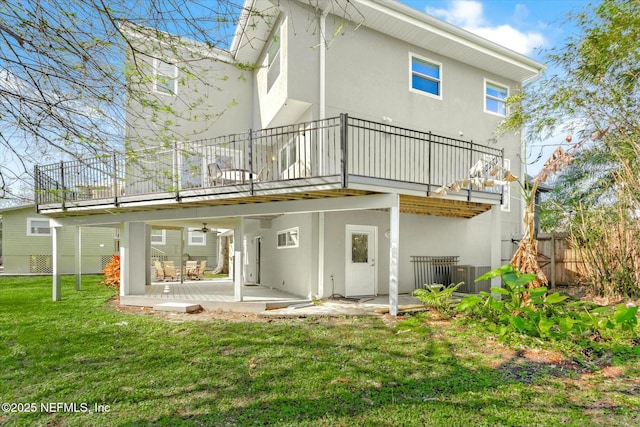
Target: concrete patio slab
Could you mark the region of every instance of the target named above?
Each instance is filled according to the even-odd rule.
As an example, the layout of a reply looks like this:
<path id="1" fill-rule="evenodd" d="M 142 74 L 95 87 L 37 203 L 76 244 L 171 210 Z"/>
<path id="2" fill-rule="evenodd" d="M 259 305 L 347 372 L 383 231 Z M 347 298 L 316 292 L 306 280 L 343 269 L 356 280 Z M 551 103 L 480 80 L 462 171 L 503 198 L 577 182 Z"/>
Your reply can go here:
<path id="1" fill-rule="evenodd" d="M 145 295 L 129 295 L 120 297 L 120 304 L 124 306 L 153 307 L 162 303 L 191 304 L 197 304 L 206 310 L 214 310 L 238 312 L 257 313 L 270 309 L 287 307 L 293 304 L 308 303 L 310 300 L 276 289 L 252 285 L 243 287 L 243 300 L 239 301 L 234 301 L 234 283 L 227 279 L 213 279 L 181 283 L 177 282 L 158 282 L 145 287 Z"/>

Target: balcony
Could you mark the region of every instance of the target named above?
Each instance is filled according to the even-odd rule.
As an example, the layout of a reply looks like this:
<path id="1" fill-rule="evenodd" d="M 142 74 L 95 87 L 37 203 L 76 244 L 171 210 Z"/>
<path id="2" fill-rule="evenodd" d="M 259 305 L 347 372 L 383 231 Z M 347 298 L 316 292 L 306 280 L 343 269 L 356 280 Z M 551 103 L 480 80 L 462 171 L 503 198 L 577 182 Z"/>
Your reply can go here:
<path id="1" fill-rule="evenodd" d="M 355 118 L 343 114 L 339 117 L 260 130 L 203 140 L 176 143 L 171 147 L 145 149 L 125 154 L 115 153 L 89 159 L 55 163 L 35 167 L 35 191 L 37 212 L 53 215 L 71 215 L 205 205 L 248 203 L 395 192 L 415 198 L 434 200 L 444 189 L 453 187 L 457 198 L 472 204 L 474 200 L 501 199 L 502 186 L 494 184 L 495 167 L 503 165 L 503 150 L 465 141 Z"/>

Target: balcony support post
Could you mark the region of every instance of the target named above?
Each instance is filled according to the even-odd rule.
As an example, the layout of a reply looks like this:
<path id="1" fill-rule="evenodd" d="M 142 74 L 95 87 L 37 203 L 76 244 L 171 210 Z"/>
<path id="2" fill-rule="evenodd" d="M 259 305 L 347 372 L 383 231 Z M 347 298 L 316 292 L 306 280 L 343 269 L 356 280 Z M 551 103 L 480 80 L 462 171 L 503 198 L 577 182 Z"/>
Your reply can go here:
<path id="1" fill-rule="evenodd" d="M 399 213 L 400 199 L 399 194 L 395 193 L 394 195 L 394 200 L 390 208 L 389 241 L 390 246 L 389 267 L 389 314 L 396 317 L 398 313 L 398 306 L 399 290 L 398 285 L 399 263 L 399 237 L 400 239 L 399 225 L 400 211 Z"/>
<path id="2" fill-rule="evenodd" d="M 121 263 L 120 278 L 120 296 L 137 295 L 144 295 L 145 291 L 146 275 L 145 271 L 151 267 L 147 258 L 146 242 L 151 238 L 147 234 L 147 228 L 144 222 L 124 222 L 121 227 L 121 236 L 120 259 Z"/>
<path id="3" fill-rule="evenodd" d="M 234 302 L 243 302 L 243 297 L 242 293 L 243 289 L 244 274 L 243 270 L 244 262 L 243 258 L 244 250 L 244 233 L 245 229 L 244 224 L 244 217 L 236 217 L 235 224 L 233 242 L 234 251 L 233 268 L 234 290 L 234 296 L 233 298 Z"/>

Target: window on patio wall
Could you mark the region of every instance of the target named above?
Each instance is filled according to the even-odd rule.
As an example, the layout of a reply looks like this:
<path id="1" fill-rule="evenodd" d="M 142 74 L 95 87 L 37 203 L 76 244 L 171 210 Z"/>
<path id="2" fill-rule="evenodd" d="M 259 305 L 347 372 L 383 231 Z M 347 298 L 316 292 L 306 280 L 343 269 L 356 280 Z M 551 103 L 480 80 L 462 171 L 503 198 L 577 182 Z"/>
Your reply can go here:
<path id="1" fill-rule="evenodd" d="M 296 228 L 292 228 L 280 231 L 277 234 L 277 248 L 281 249 L 284 248 L 295 248 L 299 247 L 299 227 L 294 227 Z"/>
<path id="2" fill-rule="evenodd" d="M 206 246 L 206 233 L 203 233 L 200 229 L 196 228 L 189 228 L 188 233 L 188 245 L 193 246 Z"/>
<path id="3" fill-rule="evenodd" d="M 152 229 L 151 232 L 151 241 L 152 245 L 165 245 L 166 243 L 166 230 L 156 230 Z"/>

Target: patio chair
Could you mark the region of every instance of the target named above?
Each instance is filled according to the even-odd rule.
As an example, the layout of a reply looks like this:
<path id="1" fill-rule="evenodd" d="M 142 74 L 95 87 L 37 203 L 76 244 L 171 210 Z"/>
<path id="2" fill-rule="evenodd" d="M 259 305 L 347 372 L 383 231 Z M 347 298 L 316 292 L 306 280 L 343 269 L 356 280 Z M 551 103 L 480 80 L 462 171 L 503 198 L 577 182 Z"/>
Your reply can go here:
<path id="1" fill-rule="evenodd" d="M 195 272 L 196 273 L 196 277 L 194 277 L 198 280 L 200 280 L 204 278 L 204 274 L 206 267 L 207 262 L 208 261 L 204 260 L 200 262 L 200 264 Z"/>
<path id="2" fill-rule="evenodd" d="M 161 263 L 157 260 L 154 261 L 155 279 L 157 281 L 164 281 L 165 279 L 165 274 Z"/>
<path id="3" fill-rule="evenodd" d="M 216 162 L 207 164 L 207 168 L 210 185 L 215 186 L 224 185 L 224 181 L 222 171 L 219 165 Z"/>
<path id="4" fill-rule="evenodd" d="M 178 273 L 176 269 L 175 265 L 173 261 L 165 261 L 161 264 L 163 264 L 163 268 L 164 272 L 165 280 L 176 280 L 178 276 Z"/>
<path id="5" fill-rule="evenodd" d="M 271 171 L 267 168 L 262 168 L 258 174 L 256 180 L 256 181 L 261 182 L 263 182 L 268 181 L 269 177 L 269 172 Z"/>
<path id="6" fill-rule="evenodd" d="M 197 261 L 186 261 L 185 266 L 185 276 L 190 279 L 196 279 L 197 277 L 197 269 L 198 271 Z"/>

